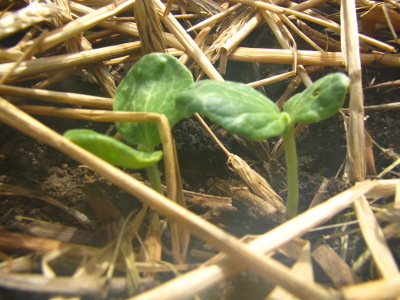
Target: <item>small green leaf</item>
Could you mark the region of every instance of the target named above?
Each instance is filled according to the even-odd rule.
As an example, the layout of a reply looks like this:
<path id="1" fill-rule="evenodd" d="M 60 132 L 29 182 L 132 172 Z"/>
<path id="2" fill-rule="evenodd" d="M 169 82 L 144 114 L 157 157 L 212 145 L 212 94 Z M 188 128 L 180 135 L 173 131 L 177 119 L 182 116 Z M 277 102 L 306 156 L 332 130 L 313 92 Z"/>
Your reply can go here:
<path id="1" fill-rule="evenodd" d="M 270 100 L 254 89 L 244 84 L 226 81 L 222 82 L 210 80 L 204 80 L 194 84 L 188 89 L 182 92 L 178 95 L 176 100 L 177 108 L 185 118 L 196 112 L 207 117 L 223 126 L 227 131 L 238 134 L 253 140 L 259 140 L 270 137 L 279 135 L 284 131 L 286 122 L 281 116 L 279 108 Z"/>
<path id="2" fill-rule="evenodd" d="M 175 96 L 194 82 L 191 72 L 173 56 L 162 53 L 151 53 L 141 58 L 127 74 L 116 90 L 113 111 L 159 112 L 166 115 L 170 123 L 171 127 L 175 125 L 181 117 L 175 108 Z M 122 137 L 131 143 L 139 145 L 140 148 L 151 152 L 157 144 L 161 143 L 156 124 L 152 123 L 118 122 L 116 125 Z"/>
<path id="3" fill-rule="evenodd" d="M 162 151 L 157 151 L 150 153 L 138 151 L 119 141 L 113 138 L 90 130 L 80 129 L 70 130 L 64 133 L 64 136 L 73 142 L 113 165 L 126 168 L 139 169 L 151 166 L 157 163 L 162 157 Z"/>
<path id="4" fill-rule="evenodd" d="M 345 74 L 339 73 L 335 73 L 323 77 L 315 82 L 309 87 L 301 93 L 295 95 L 286 102 L 284 106 L 284 111 L 288 113 L 290 117 L 290 121 L 292 124 L 299 122 L 309 123 L 321 121 L 334 115 L 342 106 L 349 87 L 350 80 Z"/>

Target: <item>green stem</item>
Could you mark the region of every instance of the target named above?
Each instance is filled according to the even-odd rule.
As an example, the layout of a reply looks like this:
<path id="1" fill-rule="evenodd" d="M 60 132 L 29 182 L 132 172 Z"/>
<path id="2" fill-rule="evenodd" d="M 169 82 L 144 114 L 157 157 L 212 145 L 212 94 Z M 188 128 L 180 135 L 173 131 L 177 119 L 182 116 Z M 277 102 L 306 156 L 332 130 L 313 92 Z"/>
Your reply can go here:
<path id="1" fill-rule="evenodd" d="M 295 141 L 294 130 L 294 124 L 288 124 L 283 134 L 283 138 L 285 153 L 287 169 L 288 195 L 286 207 L 286 213 L 289 218 L 291 218 L 297 215 L 298 208 L 299 194 L 298 169 L 297 154 Z"/>
<path id="2" fill-rule="evenodd" d="M 152 188 L 161 194 L 163 194 L 163 190 L 162 188 L 160 176 L 159 171 L 156 164 L 146 168 L 147 174 L 151 184 Z"/>

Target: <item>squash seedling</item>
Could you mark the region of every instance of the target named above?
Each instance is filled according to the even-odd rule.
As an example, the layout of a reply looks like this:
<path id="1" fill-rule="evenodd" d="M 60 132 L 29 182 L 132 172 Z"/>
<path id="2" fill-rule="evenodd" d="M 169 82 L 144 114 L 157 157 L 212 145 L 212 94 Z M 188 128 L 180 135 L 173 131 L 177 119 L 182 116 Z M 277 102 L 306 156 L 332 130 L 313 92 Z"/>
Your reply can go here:
<path id="1" fill-rule="evenodd" d="M 349 80 L 347 76 L 341 73 L 334 73 L 321 78 L 302 92 L 291 97 L 284 105 L 283 112 L 269 99 L 252 88 L 240 83 L 206 80 L 194 83 L 190 88 L 185 90 L 178 95 L 176 101 L 177 108 L 183 116 L 188 117 L 196 112 L 207 117 L 213 121 L 218 123 L 229 132 L 235 133 L 256 141 L 275 136 L 282 135 L 284 144 L 288 178 L 288 197 L 286 207 L 287 216 L 291 218 L 297 214 L 299 193 L 298 188 L 298 175 L 297 158 L 294 133 L 294 127 L 297 122 L 310 123 L 320 121 L 335 115 L 343 104 L 349 85 Z"/>
<path id="2" fill-rule="evenodd" d="M 171 127 L 178 122 L 181 118 L 175 107 L 175 99 L 178 93 L 188 88 L 194 82 L 191 72 L 173 56 L 162 53 L 153 53 L 145 56 L 134 65 L 117 88 L 113 107 L 113 111 L 140 112 L 154 112 L 163 114 L 167 117 Z M 117 129 L 122 137 L 128 142 L 137 146 L 137 150 L 132 148 L 127 145 L 112 138 L 89 130 L 80 129 L 67 131 L 64 135 L 74 142 L 112 164 L 121 167 L 137 169 L 147 168 L 149 175 L 149 179 L 154 189 L 160 192 L 162 191 L 159 178 L 157 178 L 156 163 L 162 158 L 162 151 L 154 149 L 162 142 L 156 124 L 151 122 L 116 122 Z"/>
<path id="3" fill-rule="evenodd" d="M 162 114 L 166 116 L 172 128 L 182 117 L 175 108 L 175 99 L 178 94 L 189 87 L 194 82 L 191 72 L 173 56 L 162 53 L 151 53 L 140 59 L 129 71 L 118 87 L 116 91 L 113 107 L 113 111 L 138 112 L 150 112 Z M 159 172 L 156 163 L 162 158 L 162 152 L 154 149 L 161 143 L 160 135 L 156 124 L 147 122 L 116 122 L 116 126 L 121 136 L 128 142 L 137 146 L 136 150 L 112 138 L 87 130 L 75 130 L 64 133 L 66 137 L 112 164 L 117 166 L 137 169 L 146 168 L 151 185 L 158 192 L 163 193 Z M 158 219 L 153 213 L 151 225 L 154 225 Z M 173 245 L 177 245 L 177 243 L 173 241 Z"/>
<path id="4" fill-rule="evenodd" d="M 297 158 L 294 134 L 294 127 L 297 122 L 309 123 L 321 121 L 334 115 L 343 104 L 349 85 L 349 79 L 345 74 L 337 73 L 328 75 L 320 79 L 301 93 L 294 95 L 284 105 L 283 112 L 270 100 L 252 88 L 240 83 L 206 80 L 195 83 L 189 70 L 175 58 L 167 54 L 159 53 L 153 53 L 143 57 L 128 73 L 117 89 L 114 105 L 114 111 L 158 112 L 166 115 L 172 128 L 182 117 L 188 117 L 197 112 L 218 123 L 228 131 L 235 133 L 256 141 L 275 136 L 282 135 L 284 143 L 288 177 L 288 187 L 287 216 L 292 217 L 297 214 L 298 206 L 298 179 Z M 155 123 L 120 122 L 116 124 L 121 136 L 129 142 L 138 146 L 138 150 L 147 155 L 135 153 L 135 160 L 140 160 L 140 164 L 150 164 L 147 168 L 150 180 L 154 188 L 161 192 L 161 187 L 158 172 L 155 166 L 155 161 L 161 158 L 154 148 L 161 142 Z M 115 152 L 112 156 L 125 153 L 122 146 L 115 146 L 116 150 L 99 151 L 93 142 L 91 149 L 106 160 L 110 157 L 107 153 Z M 118 163 L 122 160 L 114 159 L 111 163 Z M 153 165 L 149 162 L 155 160 Z"/>
<path id="5" fill-rule="evenodd" d="M 173 56 L 162 53 L 152 53 L 145 56 L 137 62 L 127 74 L 118 87 L 116 91 L 113 110 L 116 111 L 155 112 L 163 114 L 167 117 L 171 127 L 175 125 L 181 118 L 175 107 L 175 99 L 178 93 L 188 88 L 193 82 L 193 78 L 191 72 Z M 133 144 L 137 145 L 138 150 L 148 153 L 154 153 L 156 146 L 160 144 L 161 140 L 156 124 L 152 123 L 124 122 L 117 122 L 116 125 L 119 132 L 124 139 Z M 149 179 L 154 188 L 162 194 L 162 190 L 156 165 L 147 168 Z"/>

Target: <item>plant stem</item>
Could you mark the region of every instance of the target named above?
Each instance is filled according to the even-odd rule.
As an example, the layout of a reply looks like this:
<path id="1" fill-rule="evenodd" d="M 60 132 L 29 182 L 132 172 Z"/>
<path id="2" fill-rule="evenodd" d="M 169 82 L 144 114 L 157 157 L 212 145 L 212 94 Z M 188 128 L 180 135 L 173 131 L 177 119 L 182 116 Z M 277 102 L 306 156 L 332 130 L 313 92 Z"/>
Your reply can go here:
<path id="1" fill-rule="evenodd" d="M 152 188 L 161 194 L 163 194 L 163 190 L 162 188 L 160 176 L 159 171 L 156 164 L 146 168 L 147 174 L 151 184 Z"/>
<path id="2" fill-rule="evenodd" d="M 289 219 L 297 215 L 298 208 L 299 194 L 298 169 L 297 153 L 296 148 L 294 132 L 294 124 L 288 124 L 282 136 L 284 144 L 285 154 L 287 169 L 287 176 L 288 196 L 286 206 L 286 213 Z"/>

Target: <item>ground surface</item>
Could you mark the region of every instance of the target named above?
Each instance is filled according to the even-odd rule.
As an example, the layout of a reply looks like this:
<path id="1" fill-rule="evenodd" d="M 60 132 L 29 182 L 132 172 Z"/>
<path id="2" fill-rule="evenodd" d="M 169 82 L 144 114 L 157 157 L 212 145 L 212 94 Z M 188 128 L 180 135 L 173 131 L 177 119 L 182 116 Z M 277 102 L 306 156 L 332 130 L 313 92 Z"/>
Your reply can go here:
<path id="1" fill-rule="evenodd" d="M 139 202 L 99 177 L 86 167 L 80 165 L 67 156 L 60 153 L 2 124 L 0 138 L 1 148 L 0 171 L 0 182 L 30 190 L 41 196 L 50 196 L 67 206 L 71 207 L 86 215 L 91 221 L 80 223 L 64 210 L 17 190 L 13 195 L 1 195 L 0 203 L 1 226 L 10 231 L 42 236 L 45 233 L 35 231 L 37 224 L 55 224 L 68 226 L 80 230 L 80 234 L 68 241 L 92 245 L 101 245 L 105 243 L 101 224 L 95 222 L 98 218 L 86 199 L 94 192 L 96 197 L 106 197 L 114 203 L 124 215 L 141 206 Z M 298 148 L 300 176 L 301 211 L 307 209 L 324 178 L 329 179 L 328 192 L 324 198 L 334 195 L 345 188 L 346 184 L 341 179 L 341 167 L 345 159 L 346 149 L 345 131 L 342 118 L 339 114 L 321 123 L 309 125 L 298 138 Z M 200 193 L 221 196 L 226 196 L 214 188 L 214 182 L 217 178 L 235 182 L 239 186 L 243 185 L 235 174 L 229 170 L 222 152 L 194 119 L 188 119 L 179 123 L 174 129 L 180 163 L 184 189 Z M 191 209 L 229 232 L 241 237 L 247 234 L 263 233 L 277 224 L 269 220 L 257 219 L 251 217 L 233 203 L 234 209 L 217 209 L 211 206 L 206 207 L 191 202 Z M 375 142 L 384 148 L 399 152 L 400 148 L 400 124 L 397 111 L 374 111 L 366 113 L 366 128 Z M 275 190 L 285 199 L 286 194 L 285 185 L 284 161 L 282 156 L 274 164 L 273 174 L 268 173 L 263 162 L 220 127 L 216 132 L 229 150 L 239 155 L 262 175 L 269 179 Z M 399 101 L 397 88 L 365 90 L 365 104 L 370 105 L 394 102 Z M 93 128 L 101 132 L 109 125 L 67 120 L 56 121 L 50 118 L 42 118 L 43 122 L 60 132 L 77 127 Z M 375 84 L 396 79 L 396 73 L 383 70 L 366 70 L 363 77 L 366 84 L 376 77 Z M 375 146 L 374 153 L 377 173 L 389 165 L 392 160 Z M 248 275 L 234 279 L 240 281 L 246 278 L 241 287 L 249 286 L 252 291 L 257 285 L 258 279 L 253 278 L 249 282 Z M 200 242 L 195 240 L 192 244 L 193 248 L 203 249 Z M 271 150 L 278 139 L 270 139 L 269 143 Z M 146 174 L 134 173 L 139 179 Z M 8 255 L 18 255 L 10 251 Z M 317 235 L 311 239 L 319 240 Z M 192 257 L 193 262 L 199 260 Z M 398 244 L 394 241 L 393 248 Z"/>

